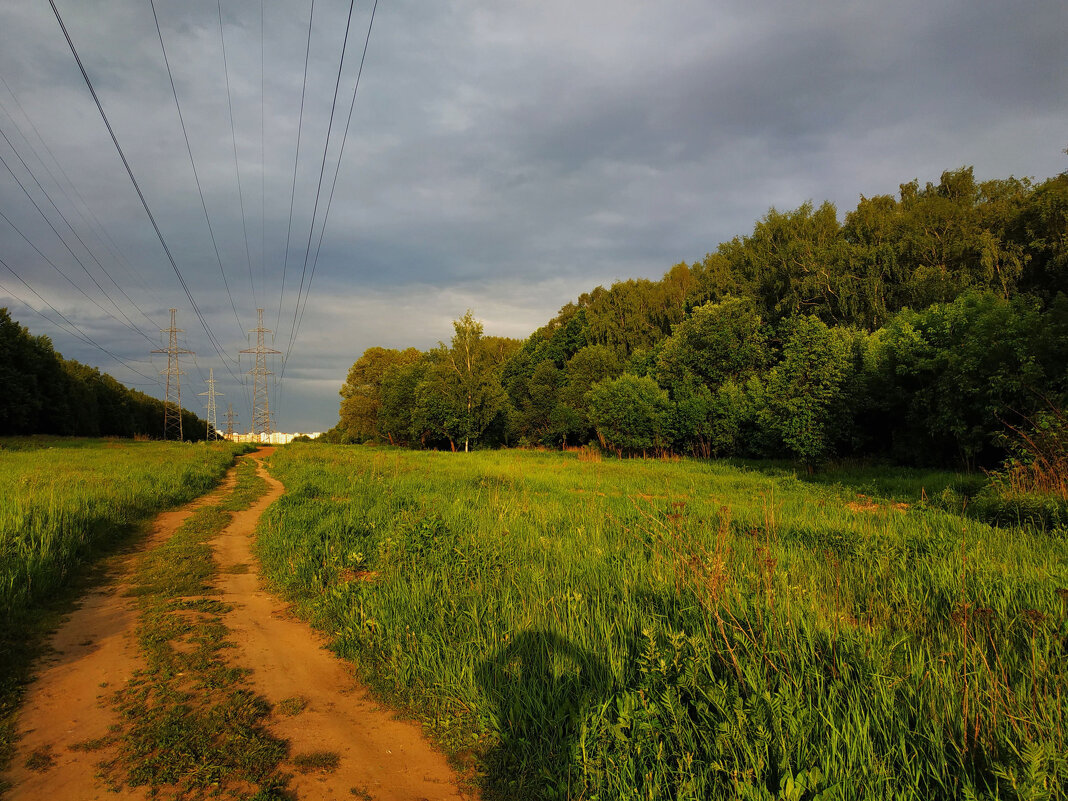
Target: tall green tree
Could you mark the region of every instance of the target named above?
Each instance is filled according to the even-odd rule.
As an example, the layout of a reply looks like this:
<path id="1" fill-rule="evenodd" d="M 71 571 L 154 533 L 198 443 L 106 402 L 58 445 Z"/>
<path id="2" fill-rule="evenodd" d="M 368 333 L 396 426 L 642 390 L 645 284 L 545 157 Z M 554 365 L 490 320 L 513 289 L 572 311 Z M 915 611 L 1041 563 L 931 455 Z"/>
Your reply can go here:
<path id="1" fill-rule="evenodd" d="M 809 315 L 791 318 L 783 326 L 783 349 L 781 361 L 770 370 L 766 378 L 762 422 L 765 431 L 777 438 L 789 453 L 810 467 L 832 454 L 835 441 L 835 418 L 852 365 L 848 333 L 828 326 L 817 317 Z"/>
<path id="2" fill-rule="evenodd" d="M 377 434 L 392 444 L 425 445 L 426 430 L 418 427 L 414 416 L 419 388 L 426 380 L 430 370 L 432 360 L 428 354 L 421 354 L 419 359 L 409 364 L 392 364 L 384 370 L 380 384 L 377 423 Z"/>
<path id="3" fill-rule="evenodd" d="M 500 363 L 507 355 L 497 342 L 484 339 L 483 324 L 475 319 L 471 310 L 467 310 L 463 317 L 453 322 L 454 335 L 448 347 L 441 343 L 436 353 L 436 388 L 450 410 L 444 417 L 444 430 L 453 442 L 462 442 L 466 453 L 504 409 L 507 398 L 500 381 Z"/>
<path id="4" fill-rule="evenodd" d="M 160 436 L 162 432 L 163 402 L 127 387 L 97 369 L 65 358 L 55 351 L 48 337 L 32 335 L 29 330 L 13 320 L 6 308 L 0 308 L 0 411 L 0 435 L 23 434 L 48 434 L 74 436 Z M 206 432 L 205 422 L 183 409 L 183 429 L 190 439 L 203 439 Z"/>
<path id="5" fill-rule="evenodd" d="M 596 383 L 587 395 L 590 418 L 603 445 L 622 453 L 644 453 L 650 450 L 667 448 L 670 444 L 671 403 L 665 391 L 660 388 L 652 378 L 626 374 Z"/>
<path id="6" fill-rule="evenodd" d="M 709 302 L 693 310 L 690 316 L 675 327 L 674 332 L 663 344 L 658 357 L 656 372 L 661 385 L 670 388 L 694 380 L 713 389 L 728 379 L 744 380 L 751 374 L 763 368 L 768 358 L 766 337 L 761 319 L 751 299 L 728 296 L 718 303 Z"/>
<path id="7" fill-rule="evenodd" d="M 362 441 L 379 436 L 378 418 L 382 402 L 382 383 L 385 375 L 390 368 L 414 364 L 422 355 L 413 347 L 403 351 L 378 347 L 373 347 L 366 350 L 352 366 L 340 391 L 342 399 L 340 406 L 340 425 L 347 440 Z"/>
<path id="8" fill-rule="evenodd" d="M 894 317 L 886 327 L 874 335 L 870 369 L 874 374 L 876 403 L 883 420 L 895 421 L 890 434 L 898 458 L 910 462 L 962 463 L 973 467 L 996 463 L 1000 453 L 998 442 L 1005 422 L 1044 407 L 1046 400 L 1063 404 L 1068 348 L 1068 333 L 1061 313 L 1042 314 L 1035 299 L 1022 297 L 1007 300 L 991 292 L 970 292 L 947 304 L 937 304 L 917 313 L 907 309 Z"/>

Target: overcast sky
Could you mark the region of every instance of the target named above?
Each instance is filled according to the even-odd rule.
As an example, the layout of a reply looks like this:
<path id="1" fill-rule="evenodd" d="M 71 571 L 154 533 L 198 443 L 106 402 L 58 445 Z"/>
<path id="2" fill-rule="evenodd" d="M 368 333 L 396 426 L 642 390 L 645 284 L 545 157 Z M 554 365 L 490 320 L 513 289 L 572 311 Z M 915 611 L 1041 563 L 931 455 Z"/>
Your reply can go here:
<path id="1" fill-rule="evenodd" d="M 220 358 L 195 313 L 141 205 L 47 1 L 0 0 L 0 213 L 0 258 L 18 277 L 0 264 L 0 303 L 33 332 L 49 334 L 59 351 L 158 396 L 166 357 L 150 356 L 174 306 L 193 360 L 183 365 L 183 405 L 197 412 L 209 366 L 244 430 L 251 420 L 247 331 L 261 306 L 275 346 L 290 358 L 272 357 L 274 430 L 319 432 L 337 423 L 338 390 L 350 365 L 370 345 L 427 348 L 451 336 L 450 322 L 471 308 L 490 334 L 525 337 L 583 290 L 631 277 L 658 278 L 676 262 L 698 260 L 722 241 L 747 232 L 768 209 L 831 200 L 843 216 L 863 195 L 888 194 L 908 179 L 937 182 L 942 171 L 972 164 L 978 177 L 1050 177 L 1068 168 L 1068 5 L 1062 1 L 751 2 L 595 0 L 493 2 L 380 0 L 321 248 L 317 247 L 371 13 L 371 2 L 356 3 L 313 230 L 312 224 L 349 3 L 315 0 L 302 125 L 300 113 L 310 6 L 294 0 L 221 0 L 198 0 L 155 0 L 159 21 L 193 155 L 194 177 L 149 0 L 57 0 L 57 5 L 176 264 L 223 353 Z M 295 338 L 291 337 L 301 278 L 308 301 Z"/>

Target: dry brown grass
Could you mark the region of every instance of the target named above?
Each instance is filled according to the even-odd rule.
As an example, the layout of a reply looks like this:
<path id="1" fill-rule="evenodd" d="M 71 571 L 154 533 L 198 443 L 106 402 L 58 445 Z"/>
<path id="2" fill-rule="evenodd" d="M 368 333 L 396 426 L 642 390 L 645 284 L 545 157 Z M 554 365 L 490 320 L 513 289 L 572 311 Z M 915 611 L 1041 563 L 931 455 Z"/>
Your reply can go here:
<path id="1" fill-rule="evenodd" d="M 1063 411 L 1050 404 L 1048 411 L 1032 420 L 1027 420 L 1028 425 L 1019 427 L 1008 425 L 1016 440 L 1014 449 L 1018 457 L 1008 461 L 1002 470 L 991 478 L 1004 489 L 1013 494 L 1044 494 L 1068 501 L 1068 419 Z"/>

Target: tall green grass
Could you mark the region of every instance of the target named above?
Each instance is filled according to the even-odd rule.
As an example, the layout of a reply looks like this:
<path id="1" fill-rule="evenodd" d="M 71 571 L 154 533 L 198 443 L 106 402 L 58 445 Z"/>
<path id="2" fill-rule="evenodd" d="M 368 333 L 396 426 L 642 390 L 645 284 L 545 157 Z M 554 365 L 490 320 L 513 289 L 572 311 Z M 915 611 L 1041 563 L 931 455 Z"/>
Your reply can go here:
<path id="1" fill-rule="evenodd" d="M 245 447 L 228 443 L 199 444 L 34 437 L 26 438 L 0 438 L 0 769 L 11 756 L 14 736 L 14 716 L 33 661 L 48 627 L 55 624 L 55 609 L 68 601 L 88 562 L 127 537 L 156 512 L 190 500 L 214 487 Z"/>
<path id="2" fill-rule="evenodd" d="M 196 444 L 107 440 L 41 439 L 0 439 L 0 625 L 11 620 L 60 588 L 94 551 L 160 510 L 184 502 L 212 489 L 244 447 L 230 444 Z"/>
<path id="3" fill-rule="evenodd" d="M 581 455 L 509 451 L 452 454 L 321 446 L 290 446 L 272 456 L 272 469 L 288 489 L 262 520 L 257 547 L 271 578 L 329 632 L 339 653 L 353 660 L 370 683 L 423 716 L 456 759 L 475 768 L 488 795 L 502 798 L 671 799 L 748 798 L 1064 798 L 1068 784 L 1068 547 L 1064 540 L 1017 528 L 995 528 L 951 513 L 909 504 L 920 495 L 915 477 L 867 476 L 821 485 L 789 474 L 694 461 L 586 461 Z M 892 487 L 893 500 L 857 491 L 858 484 Z M 955 484 L 952 476 L 931 477 L 939 489 Z"/>

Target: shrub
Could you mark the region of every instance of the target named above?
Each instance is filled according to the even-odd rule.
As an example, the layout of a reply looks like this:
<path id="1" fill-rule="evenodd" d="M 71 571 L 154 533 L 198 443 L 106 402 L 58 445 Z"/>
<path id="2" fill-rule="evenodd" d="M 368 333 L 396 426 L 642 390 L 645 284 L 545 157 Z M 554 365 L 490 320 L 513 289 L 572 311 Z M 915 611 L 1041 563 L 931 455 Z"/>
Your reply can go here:
<path id="1" fill-rule="evenodd" d="M 637 453 L 667 447 L 671 407 L 667 394 L 650 378 L 625 374 L 616 379 L 609 379 L 596 383 L 587 395 L 590 419 L 603 446 L 614 449 L 619 453 Z"/>

